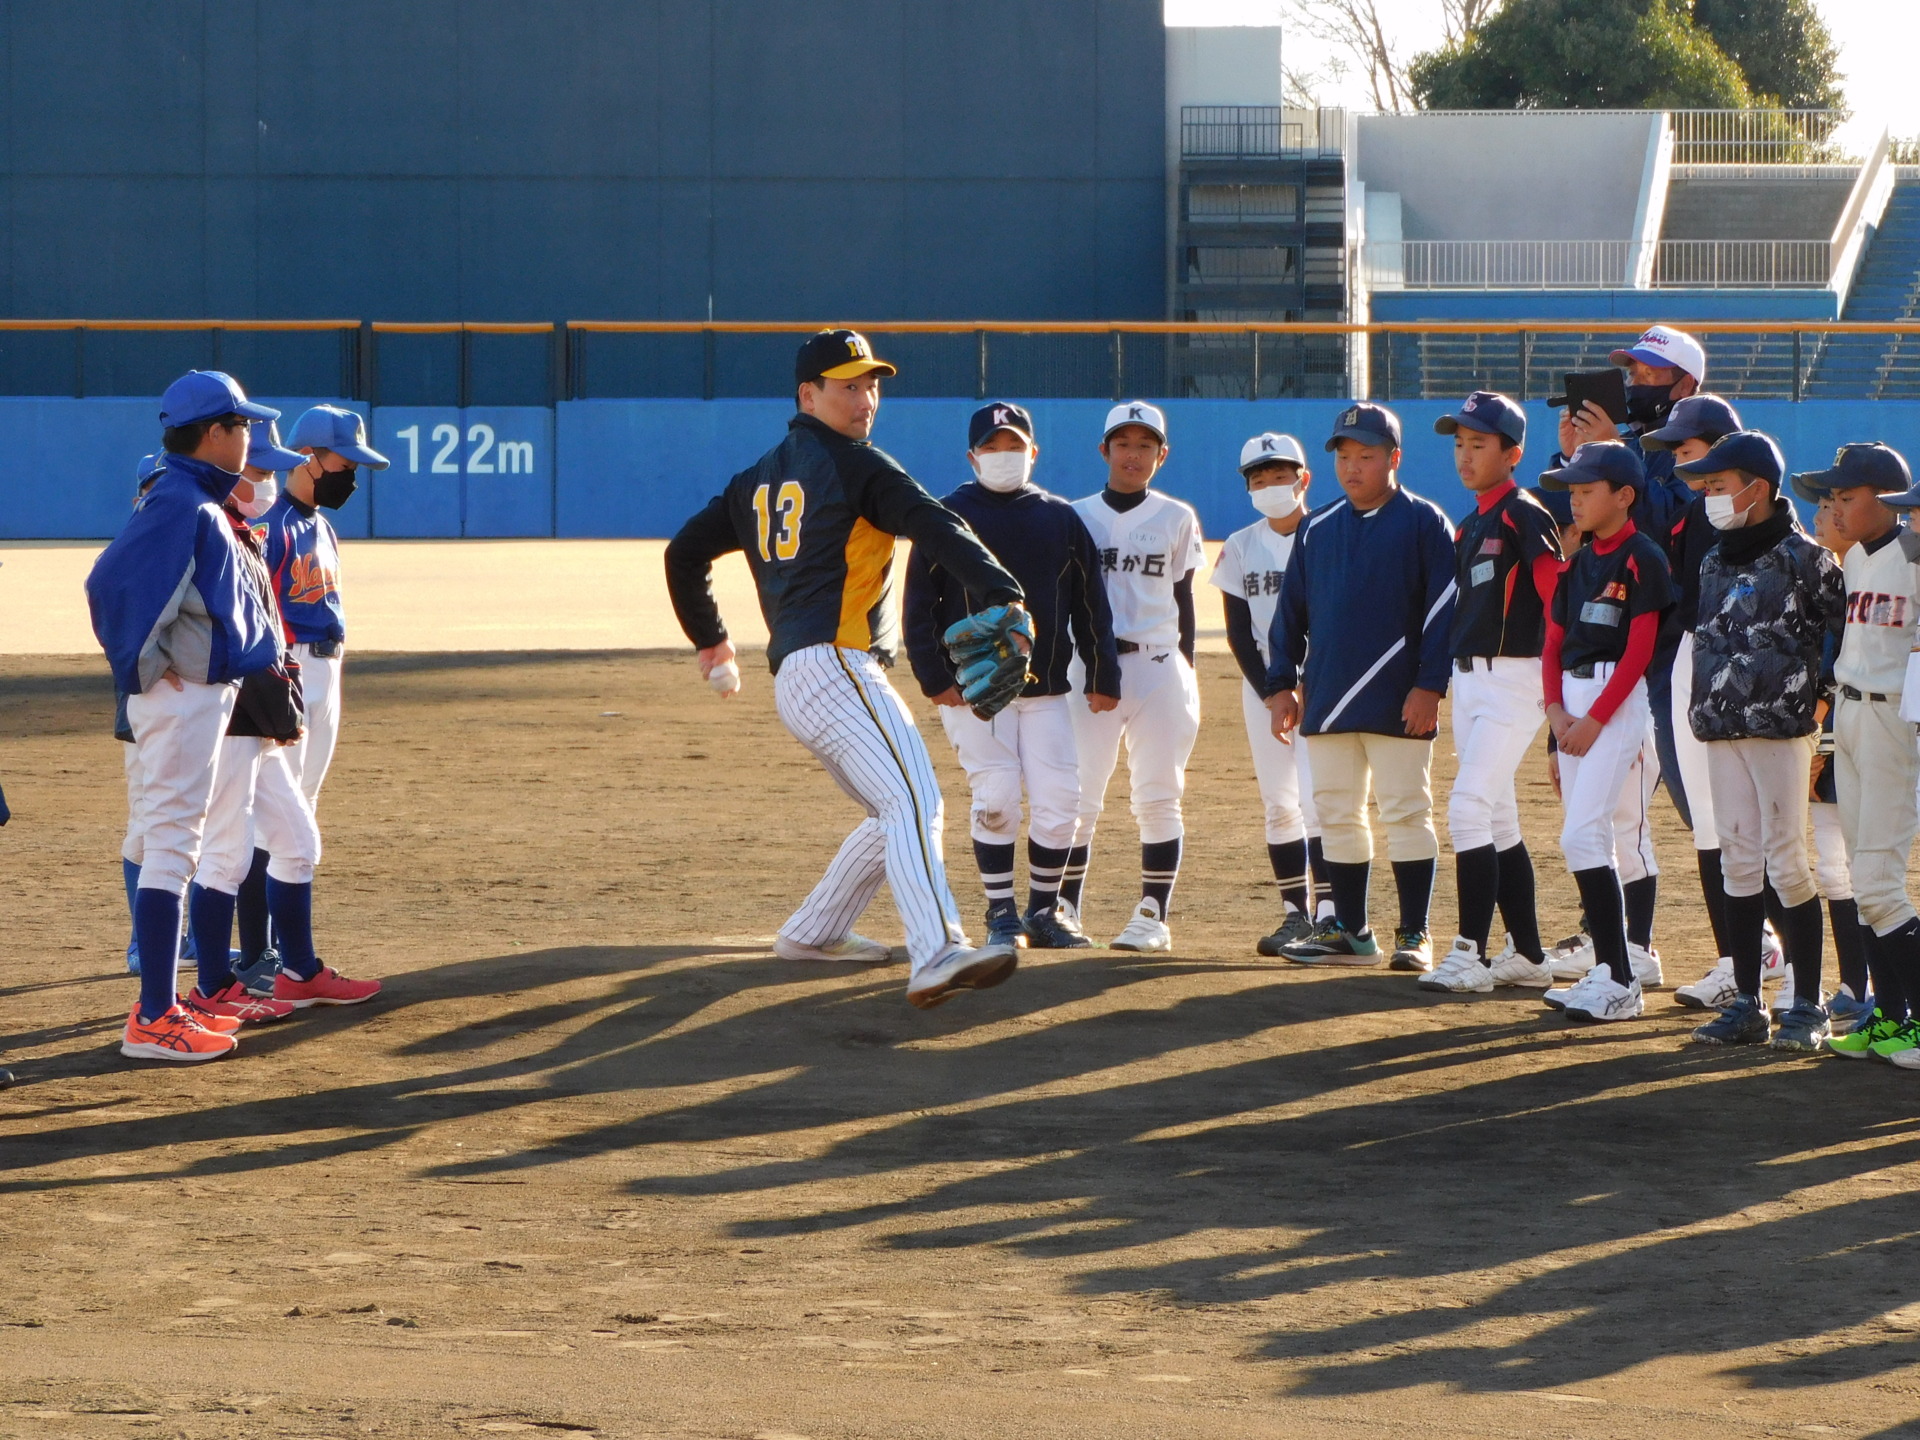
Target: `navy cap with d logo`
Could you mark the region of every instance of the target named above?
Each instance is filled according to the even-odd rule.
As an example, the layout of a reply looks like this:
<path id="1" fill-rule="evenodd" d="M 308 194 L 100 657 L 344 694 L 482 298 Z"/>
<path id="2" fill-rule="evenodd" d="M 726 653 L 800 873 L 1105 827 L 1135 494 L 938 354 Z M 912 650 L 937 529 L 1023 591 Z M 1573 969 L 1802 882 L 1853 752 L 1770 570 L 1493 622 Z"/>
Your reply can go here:
<path id="1" fill-rule="evenodd" d="M 1795 474 L 1792 478 L 1793 489 L 1804 499 L 1817 502 L 1835 490 L 1866 486 L 1884 495 L 1902 494 L 1912 487 L 1911 473 L 1905 459 L 1897 450 L 1877 442 L 1845 444 L 1838 449 L 1833 466 L 1824 471 Z"/>
<path id="2" fill-rule="evenodd" d="M 796 357 L 795 384 L 828 379 L 852 379 L 871 373 L 889 377 L 898 373 L 895 366 L 875 356 L 870 342 L 857 331 L 843 328 L 819 331 L 802 344 Z"/>
<path id="3" fill-rule="evenodd" d="M 1324 447 L 1329 452 L 1336 450 L 1338 442 L 1343 439 L 1350 439 L 1366 445 L 1397 449 L 1401 448 L 1401 427 L 1397 416 L 1384 406 L 1362 402 L 1350 406 L 1341 412 L 1332 435 Z"/>

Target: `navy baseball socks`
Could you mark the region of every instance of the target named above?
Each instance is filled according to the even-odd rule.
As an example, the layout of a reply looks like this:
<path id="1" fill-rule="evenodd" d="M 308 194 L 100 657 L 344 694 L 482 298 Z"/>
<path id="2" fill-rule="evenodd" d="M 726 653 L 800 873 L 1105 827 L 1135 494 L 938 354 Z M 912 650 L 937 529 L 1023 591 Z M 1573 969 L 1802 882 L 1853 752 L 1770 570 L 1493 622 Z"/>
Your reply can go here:
<path id="1" fill-rule="evenodd" d="M 188 886 L 188 921 L 195 940 L 198 971 L 198 990 L 203 997 L 216 996 L 233 982 L 233 974 L 230 965 L 229 941 L 233 928 L 237 896 L 195 884 Z"/>
<path id="2" fill-rule="evenodd" d="M 312 883 L 283 882 L 269 876 L 266 882 L 267 903 L 274 930 L 280 940 L 281 969 L 299 981 L 313 980 L 322 967 L 315 954 L 312 936 Z"/>
<path id="3" fill-rule="evenodd" d="M 1392 862 L 1399 907 L 1399 920 L 1390 965 L 1395 971 L 1422 973 L 1432 970 L 1432 949 L 1429 928 L 1430 905 L 1437 867 L 1436 858 Z"/>
<path id="4" fill-rule="evenodd" d="M 1309 835 L 1307 842 L 1308 863 L 1316 902 L 1314 918 L 1318 920 L 1333 914 L 1331 881 L 1321 836 Z"/>
<path id="5" fill-rule="evenodd" d="M 123 880 L 125 885 L 130 921 L 130 935 L 125 954 L 125 962 L 128 973 L 138 975 L 141 968 L 137 932 L 137 905 L 138 883 L 142 866 L 123 857 Z"/>
<path id="6" fill-rule="evenodd" d="M 1500 917 L 1517 953 L 1537 964 L 1544 963 L 1544 949 L 1539 927 L 1535 873 L 1529 850 L 1522 842 L 1498 852 L 1498 879 L 1497 900 Z"/>
<path id="7" fill-rule="evenodd" d="M 139 1015 L 143 1021 L 154 1022 L 164 1015 L 177 1003 L 175 984 L 178 963 L 182 921 L 182 897 L 170 891 L 150 888 L 138 888 L 134 904 L 134 926 L 141 957 Z"/>
<path id="8" fill-rule="evenodd" d="M 1182 858 L 1183 837 L 1177 837 L 1161 842 L 1143 842 L 1141 847 L 1142 899 L 1156 902 L 1160 919 L 1164 922 L 1169 912 L 1171 895 L 1176 883 Z"/>
<path id="9" fill-rule="evenodd" d="M 1718 956 L 1729 957 L 1733 954 L 1725 920 L 1724 906 L 1725 894 L 1720 849 L 1696 850 L 1696 862 L 1701 885 L 1704 908 L 1707 912 Z"/>
<path id="10" fill-rule="evenodd" d="M 1067 851 L 1067 858 L 1063 871 L 1059 899 L 1065 902 L 1077 913 L 1082 903 L 1084 884 L 1090 861 L 1090 840 L 1088 844 L 1071 846 Z"/>
<path id="11" fill-rule="evenodd" d="M 1490 936 L 1500 892 L 1501 854 L 1493 844 L 1456 851 L 1455 861 L 1458 908 L 1458 935 L 1473 944 L 1482 962 L 1486 961 Z"/>
<path id="12" fill-rule="evenodd" d="M 1028 836 L 1029 913 L 1052 909 L 1056 905 L 1071 852 L 1068 848 L 1043 846 Z"/>
<path id="13" fill-rule="evenodd" d="M 1627 947 L 1625 900 L 1617 871 L 1608 865 L 1573 872 L 1587 924 L 1587 931 L 1593 942 L 1596 964 L 1606 966 L 1617 984 L 1628 985 L 1633 978 Z"/>
<path id="14" fill-rule="evenodd" d="M 1311 919 L 1313 914 L 1313 892 L 1307 839 L 1268 843 L 1267 848 L 1271 867 L 1285 906 Z"/>
<path id="15" fill-rule="evenodd" d="M 985 918 L 988 944 L 1004 944 L 1022 948 L 1027 944 L 1027 936 L 1014 895 L 1015 844 L 1011 842 L 987 842 L 976 839 L 973 843 L 975 857 L 988 903 Z"/>

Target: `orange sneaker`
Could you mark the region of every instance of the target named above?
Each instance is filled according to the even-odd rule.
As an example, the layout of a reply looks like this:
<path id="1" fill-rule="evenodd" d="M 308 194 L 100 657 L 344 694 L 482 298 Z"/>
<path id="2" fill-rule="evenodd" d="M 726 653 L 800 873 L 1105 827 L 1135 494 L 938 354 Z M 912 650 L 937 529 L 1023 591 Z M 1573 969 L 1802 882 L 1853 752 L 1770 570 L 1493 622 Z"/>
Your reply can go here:
<path id="1" fill-rule="evenodd" d="M 177 997 L 177 1004 L 185 1008 L 190 1019 L 196 1024 L 217 1034 L 232 1035 L 242 1027 L 239 1018 L 200 1008 L 193 1003 L 193 997 L 199 994 L 197 987 L 189 996 Z"/>
<path id="2" fill-rule="evenodd" d="M 220 1058 L 237 1048 L 237 1042 L 232 1035 L 203 1028 L 183 1005 L 176 1004 L 151 1023 L 141 1019 L 137 1002 L 129 1014 L 120 1052 L 127 1057 L 184 1062 L 197 1062 Z"/>
<path id="3" fill-rule="evenodd" d="M 212 1029 L 211 1020 L 228 1019 L 241 1023 L 262 1023 L 285 1018 L 293 1013 L 295 1007 L 290 1002 L 256 998 L 235 979 L 211 996 L 205 996 L 197 986 L 187 995 L 185 1002 L 194 1013 L 196 1021 Z"/>
<path id="4" fill-rule="evenodd" d="M 288 1003 L 297 1009 L 316 1005 L 348 1005 L 365 1002 L 380 992 L 382 982 L 348 979 L 332 968 L 323 966 L 312 979 L 302 981 L 284 969 L 275 977 L 273 999 Z"/>

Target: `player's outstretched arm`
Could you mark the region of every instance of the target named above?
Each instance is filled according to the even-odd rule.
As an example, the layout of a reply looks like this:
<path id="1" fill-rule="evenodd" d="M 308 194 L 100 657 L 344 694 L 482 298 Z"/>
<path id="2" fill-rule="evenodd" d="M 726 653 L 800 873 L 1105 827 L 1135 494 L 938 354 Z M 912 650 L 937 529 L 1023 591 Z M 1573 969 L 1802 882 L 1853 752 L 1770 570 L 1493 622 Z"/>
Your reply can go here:
<path id="1" fill-rule="evenodd" d="M 902 610 L 902 636 L 911 669 L 924 694 L 942 705 L 961 703 L 940 636 L 950 622 L 964 613 L 964 604 L 954 604 L 943 570 L 931 564 L 923 551 L 916 546 L 909 552 Z"/>
<path id="2" fill-rule="evenodd" d="M 969 596 L 970 603 L 991 607 L 1022 602 L 1025 598 L 1020 584 L 1003 568 L 964 520 L 937 500 L 886 456 L 871 451 L 865 458 L 873 467 L 861 475 L 841 471 L 861 515 L 882 532 L 908 538 L 932 565 L 942 567 Z"/>
<path id="3" fill-rule="evenodd" d="M 729 660 L 732 650 L 712 592 L 711 573 L 713 560 L 742 548 L 732 524 L 724 496 L 717 496 L 683 525 L 666 547 L 664 561 L 668 590 L 678 623 L 691 642 L 702 652 L 703 675 L 709 670 L 706 653 L 726 645 Z"/>

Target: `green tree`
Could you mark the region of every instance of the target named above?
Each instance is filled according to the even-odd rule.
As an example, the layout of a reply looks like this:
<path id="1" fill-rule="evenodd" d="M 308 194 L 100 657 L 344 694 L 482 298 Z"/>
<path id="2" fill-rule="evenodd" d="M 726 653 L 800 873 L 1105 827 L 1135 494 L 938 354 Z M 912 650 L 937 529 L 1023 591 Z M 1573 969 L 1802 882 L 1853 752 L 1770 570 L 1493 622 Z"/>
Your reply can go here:
<path id="1" fill-rule="evenodd" d="M 1836 68 L 1837 51 L 1829 31 L 1810 0 L 1695 0 L 1693 19 L 1741 69 L 1751 91 L 1789 108 L 1842 109 L 1844 101 Z"/>
<path id="2" fill-rule="evenodd" d="M 1410 89 L 1421 108 L 1468 109 L 1553 108 L 1745 108 L 1756 100 L 1738 65 L 1692 19 L 1687 0 L 1513 0 L 1463 39 L 1417 58 L 1409 68 Z"/>

